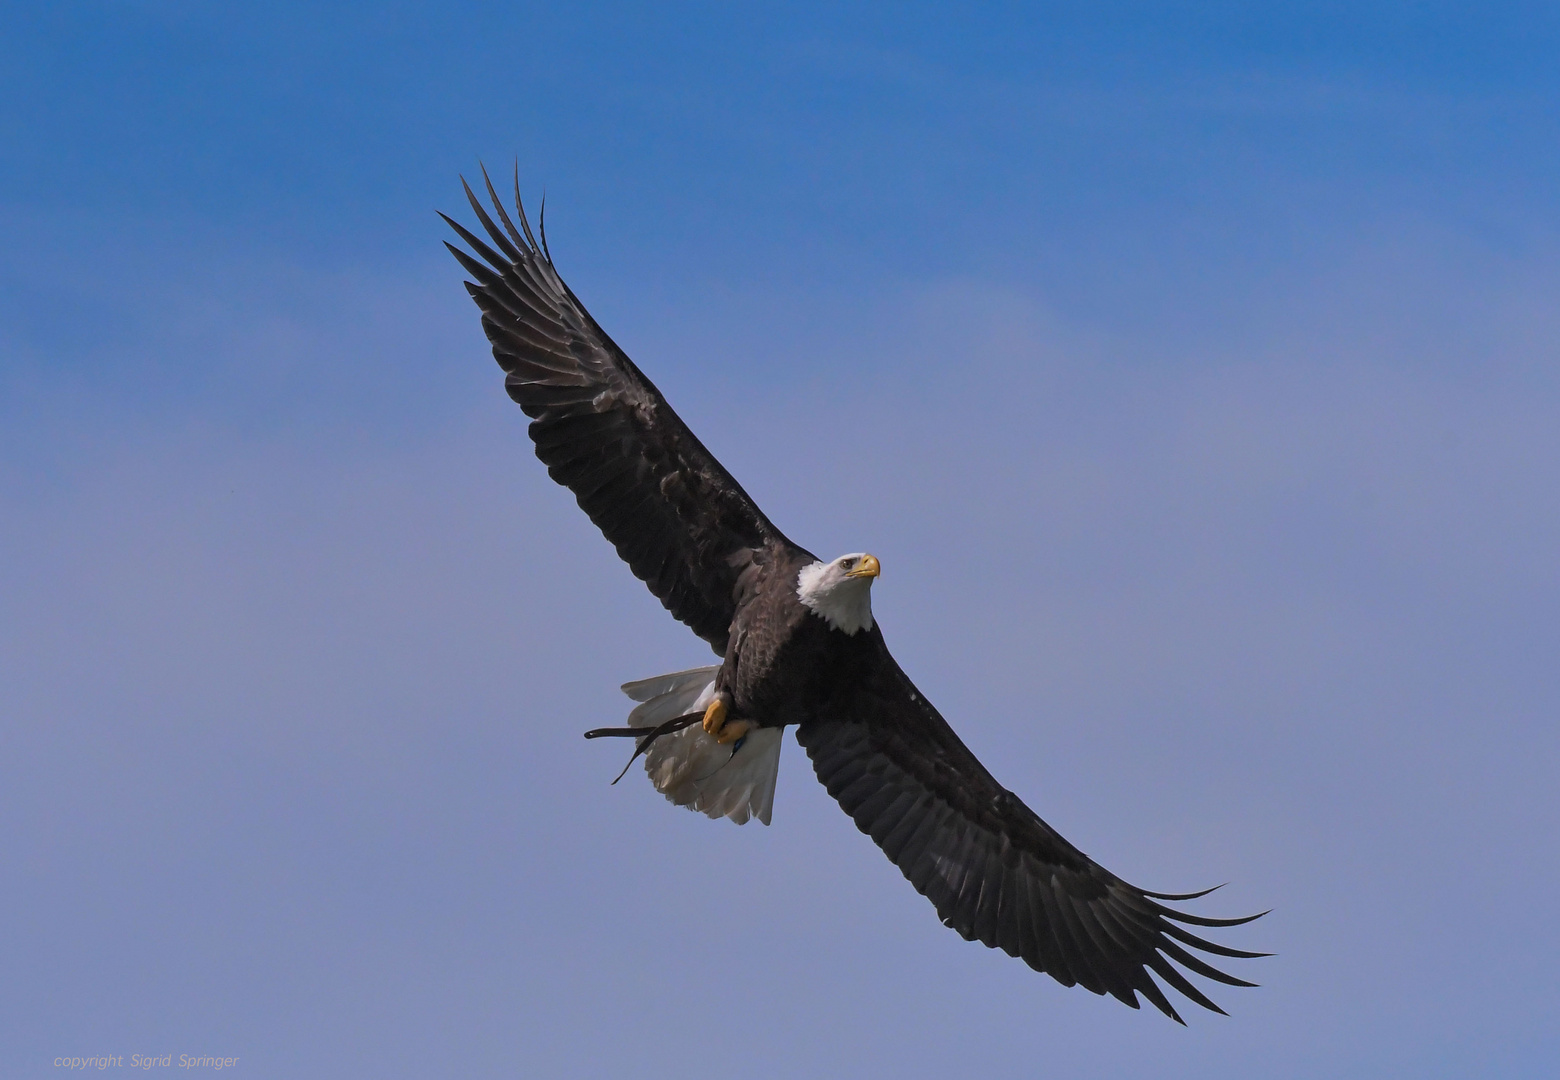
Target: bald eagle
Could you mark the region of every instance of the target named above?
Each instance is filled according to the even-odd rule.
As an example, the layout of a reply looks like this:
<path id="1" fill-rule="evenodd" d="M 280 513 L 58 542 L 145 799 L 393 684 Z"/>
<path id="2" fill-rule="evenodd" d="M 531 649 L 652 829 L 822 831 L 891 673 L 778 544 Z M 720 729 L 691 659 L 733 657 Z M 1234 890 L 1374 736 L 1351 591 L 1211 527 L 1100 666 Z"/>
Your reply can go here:
<path id="1" fill-rule="evenodd" d="M 1149 971 L 1199 1006 L 1223 1012 L 1174 965 L 1232 987 L 1256 985 L 1222 972 L 1191 951 L 1241 958 L 1262 956 L 1211 942 L 1184 927 L 1232 927 L 1258 917 L 1211 919 L 1166 906 L 1206 895 L 1156 893 L 1126 883 L 1074 847 L 988 772 L 897 665 L 871 612 L 871 589 L 882 568 L 876 556 L 859 551 L 824 562 L 788 539 L 687 427 L 644 374 L 599 326 L 555 270 L 544 236 L 534 235 L 515 189 L 516 227 L 483 171 L 499 226 L 463 179 L 466 195 L 491 244 L 442 214 L 471 251 L 445 244 L 473 280 L 466 282 L 510 395 L 528 417 L 536 454 L 669 612 L 711 646 L 721 663 L 626 684 L 623 689 L 636 703 L 625 726 L 586 733 L 631 737 L 654 786 L 676 804 L 739 823 L 770 820 L 784 727 L 792 726 L 828 793 L 933 905 L 945 926 L 1024 961 L 1062 983 L 1113 996 L 1135 1009 L 1139 992 L 1169 1018 L 1185 1023 Z"/>

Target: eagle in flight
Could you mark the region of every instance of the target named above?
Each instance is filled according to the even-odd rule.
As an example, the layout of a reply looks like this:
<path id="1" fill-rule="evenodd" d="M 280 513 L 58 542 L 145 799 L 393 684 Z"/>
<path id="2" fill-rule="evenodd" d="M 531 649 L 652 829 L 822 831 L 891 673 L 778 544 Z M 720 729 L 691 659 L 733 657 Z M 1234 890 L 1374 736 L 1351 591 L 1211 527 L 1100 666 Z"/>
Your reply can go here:
<path id="1" fill-rule="evenodd" d="M 721 663 L 627 684 L 622 688 L 636 703 L 625 726 L 586 733 L 632 737 L 653 784 L 673 802 L 715 817 L 769 823 L 784 727 L 791 725 L 828 792 L 959 935 L 1009 953 L 1067 986 L 1079 985 L 1137 1008 L 1139 992 L 1172 1020 L 1184 1022 L 1155 978 L 1204 1008 L 1222 1012 L 1180 969 L 1232 986 L 1253 986 L 1214 967 L 1195 952 L 1238 958 L 1264 956 L 1211 942 L 1185 927 L 1231 927 L 1257 918 L 1208 919 L 1166 905 L 1206 895 L 1154 893 L 1122 881 L 1072 845 L 991 775 L 894 661 L 870 607 L 871 589 L 882 567 L 871 553 L 850 553 L 825 562 L 788 539 L 687 427 L 652 383 L 602 329 L 557 273 L 543 235 L 537 240 L 515 190 L 516 227 L 483 172 L 500 227 L 463 180 L 467 199 L 492 244 L 442 214 L 471 251 L 446 244 L 473 280 L 466 282 L 510 395 L 529 418 L 536 454 L 669 612 L 711 646 Z"/>

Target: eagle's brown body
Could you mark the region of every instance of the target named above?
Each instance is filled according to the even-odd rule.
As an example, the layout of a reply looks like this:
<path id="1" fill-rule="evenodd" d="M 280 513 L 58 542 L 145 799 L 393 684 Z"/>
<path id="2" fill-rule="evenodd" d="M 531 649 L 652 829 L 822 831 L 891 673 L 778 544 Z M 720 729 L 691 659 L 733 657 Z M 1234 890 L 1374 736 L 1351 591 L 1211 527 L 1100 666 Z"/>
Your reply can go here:
<path id="1" fill-rule="evenodd" d="M 817 560 L 795 548 L 773 556 L 750 570 L 752 587 L 742 591 L 731 626 L 731 632 L 716 683 L 717 691 L 730 694 L 731 716 L 765 726 L 799 725 L 816 717 L 830 715 L 845 705 L 846 693 L 885 655 L 878 632 L 863 630 L 851 635 L 830 627 L 798 600 L 796 582 L 802 568 Z"/>

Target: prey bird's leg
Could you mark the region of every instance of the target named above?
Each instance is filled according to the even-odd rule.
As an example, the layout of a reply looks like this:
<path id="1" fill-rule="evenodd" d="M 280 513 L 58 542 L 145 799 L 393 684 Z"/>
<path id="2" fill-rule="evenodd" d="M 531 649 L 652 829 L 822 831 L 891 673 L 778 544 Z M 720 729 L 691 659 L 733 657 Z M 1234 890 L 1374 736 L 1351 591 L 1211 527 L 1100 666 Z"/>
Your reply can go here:
<path id="1" fill-rule="evenodd" d="M 584 734 L 587 739 L 603 737 L 634 737 L 640 739 L 628 762 L 612 782 L 613 786 L 625 775 L 628 769 L 639 756 L 647 751 L 651 744 L 660 736 L 681 730 L 699 721 L 701 717 L 699 713 L 689 713 L 669 720 L 653 728 L 629 727 L 601 728 L 589 730 Z"/>

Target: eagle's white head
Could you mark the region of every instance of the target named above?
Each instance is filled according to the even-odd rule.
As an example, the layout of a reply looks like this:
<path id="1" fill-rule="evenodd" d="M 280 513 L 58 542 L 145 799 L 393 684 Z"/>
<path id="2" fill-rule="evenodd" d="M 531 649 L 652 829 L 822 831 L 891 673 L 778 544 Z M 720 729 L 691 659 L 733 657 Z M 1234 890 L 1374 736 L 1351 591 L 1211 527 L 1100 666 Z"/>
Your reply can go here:
<path id="1" fill-rule="evenodd" d="M 854 553 L 839 557 L 828 563 L 816 562 L 802 568 L 799 574 L 797 594 L 801 602 L 815 614 L 824 619 L 830 627 L 851 634 L 863 629 L 870 630 L 873 625 L 870 601 L 870 589 L 873 581 L 882 571 L 876 556 L 865 553 Z"/>

